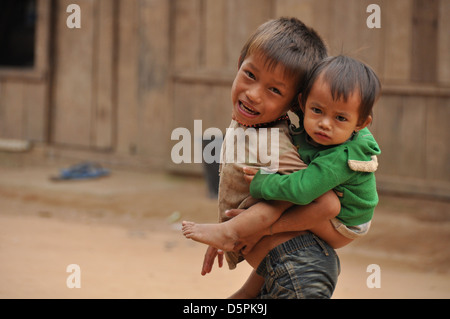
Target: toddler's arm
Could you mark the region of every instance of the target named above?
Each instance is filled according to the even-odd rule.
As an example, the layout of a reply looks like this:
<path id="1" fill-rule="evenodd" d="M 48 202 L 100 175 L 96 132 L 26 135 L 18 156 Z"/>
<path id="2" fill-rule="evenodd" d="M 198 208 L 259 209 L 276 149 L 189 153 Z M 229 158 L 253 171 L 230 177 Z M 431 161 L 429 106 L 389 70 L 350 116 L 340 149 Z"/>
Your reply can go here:
<path id="1" fill-rule="evenodd" d="M 336 154 L 332 153 L 319 157 L 310 163 L 306 169 L 300 170 L 287 175 L 273 174 L 264 174 L 261 170 L 256 173 L 250 185 L 250 194 L 255 198 L 262 198 L 266 200 L 278 200 L 287 201 L 299 205 L 307 205 L 327 192 L 342 184 L 355 174 L 341 158 L 336 158 Z"/>
<path id="2" fill-rule="evenodd" d="M 342 247 L 350 242 L 347 238 L 338 233 L 331 224 L 329 220 L 338 215 L 340 208 L 340 203 L 337 197 L 333 191 L 329 191 L 308 205 L 300 206 L 293 206 L 286 210 L 275 223 L 258 232 L 254 235 L 242 239 L 238 248 L 246 247 L 241 251 L 245 254 L 249 253 L 258 242 L 264 236 L 288 232 L 304 231 L 308 230 L 319 236 L 334 248 Z M 231 217 L 238 215 L 243 210 L 232 210 L 226 213 Z M 246 210 L 258 209 L 253 206 Z"/>

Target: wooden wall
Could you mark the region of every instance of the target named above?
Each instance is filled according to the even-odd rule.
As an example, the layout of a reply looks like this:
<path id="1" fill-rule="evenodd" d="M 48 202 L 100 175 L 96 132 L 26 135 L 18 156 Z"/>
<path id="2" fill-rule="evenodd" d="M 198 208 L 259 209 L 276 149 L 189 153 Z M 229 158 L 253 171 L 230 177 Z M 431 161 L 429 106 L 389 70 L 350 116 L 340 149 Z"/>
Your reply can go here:
<path id="1" fill-rule="evenodd" d="M 371 128 L 381 145 L 380 168 L 377 174 L 380 189 L 409 193 L 432 194 L 450 199 L 450 167 L 446 164 L 450 159 L 449 132 L 444 123 L 449 119 L 450 87 L 450 43 L 449 39 L 450 25 L 446 17 L 450 12 L 450 1 L 400 0 L 396 1 L 340 0 L 301 1 L 295 0 L 259 1 L 243 1 L 181 0 L 175 2 L 173 90 L 174 127 L 187 127 L 192 131 L 193 119 L 203 119 L 206 126 L 227 127 L 229 120 L 230 104 L 229 91 L 236 69 L 237 57 L 246 38 L 257 26 L 268 19 L 280 16 L 295 16 L 316 29 L 325 38 L 331 55 L 343 53 L 351 55 L 368 63 L 376 70 L 383 83 L 384 93 L 376 108 L 374 122 Z M 368 15 L 366 8 L 375 2 L 381 7 L 381 28 L 368 29 L 366 22 Z M 180 168 L 186 170 L 193 169 L 191 165 L 185 165 Z"/>
<path id="2" fill-rule="evenodd" d="M 116 151 L 121 154 L 137 155 L 143 157 L 161 167 L 168 158 L 168 141 L 170 134 L 168 125 L 172 114 L 169 100 L 170 52 L 170 40 L 171 2 L 158 0 L 148 1 L 123 1 L 119 1 L 118 57 L 117 66 L 118 70 L 117 129 Z"/>
<path id="3" fill-rule="evenodd" d="M 184 126 L 193 133 L 194 120 L 202 119 L 203 129 L 215 127 L 225 130 L 230 121 L 230 89 L 237 67 L 237 59 L 244 41 L 256 27 L 269 19 L 281 16 L 296 16 L 317 30 L 327 42 L 331 54 L 348 54 L 367 62 L 376 70 L 383 82 L 383 95 L 376 107 L 372 129 L 382 149 L 380 168 L 377 174 L 380 189 L 410 193 L 429 194 L 450 198 L 449 139 L 449 131 L 445 126 L 450 110 L 450 0 L 135 0 L 39 0 L 40 10 L 38 40 L 40 61 L 32 72 L 34 77 L 19 77 L 0 69 L 0 137 L 27 139 L 44 143 L 55 154 L 139 163 L 153 167 L 184 172 L 201 172 L 201 165 L 174 165 L 170 157 L 170 150 L 177 141 L 170 141 L 171 130 Z M 69 3 L 79 4 L 82 11 L 82 29 L 69 29 L 65 26 L 66 8 Z M 368 4 L 377 3 L 381 9 L 381 28 L 369 29 L 366 24 Z"/>
<path id="4" fill-rule="evenodd" d="M 113 91 L 115 87 L 114 61 L 115 53 L 114 40 L 115 28 L 114 1 L 105 0 L 91 1 L 77 1 L 81 9 L 81 29 L 72 29 L 67 27 L 66 22 L 68 15 L 66 8 L 74 1 L 68 0 L 59 0 L 54 3 L 53 9 L 55 13 L 53 40 L 53 51 L 51 93 L 51 115 L 50 142 L 55 145 L 78 147 L 89 147 L 99 149 L 109 149 L 113 148 L 114 110 Z"/>
<path id="5" fill-rule="evenodd" d="M 245 1 L 233 0 L 175 0 L 174 5 L 173 18 L 173 65 L 172 90 L 173 119 L 171 123 L 171 128 L 184 127 L 194 132 L 193 119 L 202 119 L 203 130 L 210 127 L 215 127 L 225 131 L 231 120 L 231 94 L 230 89 L 237 70 L 238 58 L 242 47 L 248 36 L 263 22 L 270 19 L 273 9 L 271 0 L 249 0 Z M 201 169 L 201 165 L 189 164 L 181 164 L 175 165 L 169 162 L 168 167 L 173 170 L 194 171 Z M 192 136 L 192 142 L 201 141 L 202 136 Z"/>

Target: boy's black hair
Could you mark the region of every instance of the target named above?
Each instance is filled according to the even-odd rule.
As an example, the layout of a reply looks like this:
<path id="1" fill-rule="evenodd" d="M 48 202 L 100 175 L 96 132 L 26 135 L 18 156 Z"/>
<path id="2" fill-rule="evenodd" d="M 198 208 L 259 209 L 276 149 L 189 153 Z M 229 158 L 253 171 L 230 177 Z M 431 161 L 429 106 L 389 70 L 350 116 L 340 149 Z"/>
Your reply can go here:
<path id="1" fill-rule="evenodd" d="M 327 57 L 327 49 L 322 39 L 313 29 L 308 27 L 297 18 L 292 18 L 282 17 L 282 18 L 271 20 L 259 26 L 255 32 L 251 35 L 242 49 L 239 60 L 239 68 L 246 57 L 252 54 L 261 54 L 268 68 L 274 68 L 279 64 L 283 65 L 285 69 L 286 75 L 294 76 L 298 79 L 296 84 L 297 92 L 296 97 L 304 83 L 304 81 L 306 75 L 314 66 L 318 62 Z M 298 105 L 297 96 L 293 102 L 293 107 Z"/>
<path id="2" fill-rule="evenodd" d="M 305 85 L 302 90 L 302 95 L 300 99 L 300 104 L 305 105 L 309 94 L 316 80 L 323 75 L 323 79 L 330 87 L 332 98 L 336 101 L 342 99 L 345 103 L 352 93 L 359 91 L 361 101 L 359 108 L 359 123 L 364 122 L 368 117 L 372 115 L 372 110 L 374 105 L 381 93 L 381 83 L 375 72 L 367 65 L 362 62 L 347 56 L 340 55 L 326 58 L 320 62 L 310 71 L 306 77 Z"/>

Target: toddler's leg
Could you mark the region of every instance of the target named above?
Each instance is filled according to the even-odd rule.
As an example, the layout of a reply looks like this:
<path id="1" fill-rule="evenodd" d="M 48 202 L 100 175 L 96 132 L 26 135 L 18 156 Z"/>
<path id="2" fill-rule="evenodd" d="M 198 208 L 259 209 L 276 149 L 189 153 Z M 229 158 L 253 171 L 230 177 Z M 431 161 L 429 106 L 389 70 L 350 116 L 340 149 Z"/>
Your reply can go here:
<path id="1" fill-rule="evenodd" d="M 308 205 L 302 206 L 296 206 L 292 207 L 277 220 L 272 227 L 272 233 L 280 233 L 290 231 L 294 231 L 309 230 L 325 241 L 335 249 L 345 246 L 353 240 L 351 240 L 338 233 L 331 223 L 330 220 L 338 215 L 340 211 L 340 203 L 338 197 L 333 191 L 329 191 Z"/>
<path id="2" fill-rule="evenodd" d="M 328 220 L 318 224 L 310 230 L 313 233 L 319 237 L 323 240 L 334 249 L 337 249 L 346 246 L 354 240 L 344 236 L 335 229 L 330 220 Z"/>
<path id="3" fill-rule="evenodd" d="M 263 230 L 273 224 L 287 208 L 293 204 L 286 202 L 275 201 L 265 202 L 259 202 L 237 216 L 226 222 L 218 224 L 197 224 L 193 222 L 184 221 L 182 229 L 184 237 L 201 242 L 225 251 L 233 251 L 240 239 Z"/>
<path id="4" fill-rule="evenodd" d="M 232 220 L 223 223 L 213 224 L 198 224 L 193 222 L 187 221 L 182 221 L 182 230 L 183 234 L 186 238 L 194 240 L 208 245 L 224 251 L 234 251 L 235 246 L 239 239 L 237 232 L 233 229 L 233 225 L 229 223 Z"/>
<path id="5" fill-rule="evenodd" d="M 309 217 L 311 220 L 311 225 L 306 229 L 315 234 L 330 245 L 332 248 L 337 249 L 349 244 L 352 240 L 344 236 L 337 231 L 331 223 L 330 220 L 337 216 L 341 210 L 340 202 L 335 192 L 331 190 L 317 199 L 311 204 L 311 208 L 314 208 L 315 212 L 308 209 L 303 212 L 303 215 L 300 212 L 299 219 L 301 215 L 307 220 Z"/>

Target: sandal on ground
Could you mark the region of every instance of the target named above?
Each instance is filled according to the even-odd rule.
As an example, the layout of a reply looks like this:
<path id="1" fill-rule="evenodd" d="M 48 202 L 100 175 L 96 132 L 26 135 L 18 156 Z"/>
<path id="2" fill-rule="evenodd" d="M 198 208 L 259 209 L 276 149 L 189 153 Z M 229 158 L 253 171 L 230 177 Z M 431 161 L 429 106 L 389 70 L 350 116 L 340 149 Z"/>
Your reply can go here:
<path id="1" fill-rule="evenodd" d="M 59 175 L 51 178 L 53 180 L 63 180 L 84 179 L 90 179 L 97 178 L 109 175 L 109 170 L 102 167 L 99 164 L 91 162 L 85 162 L 72 166 L 66 169 L 62 169 Z"/>

